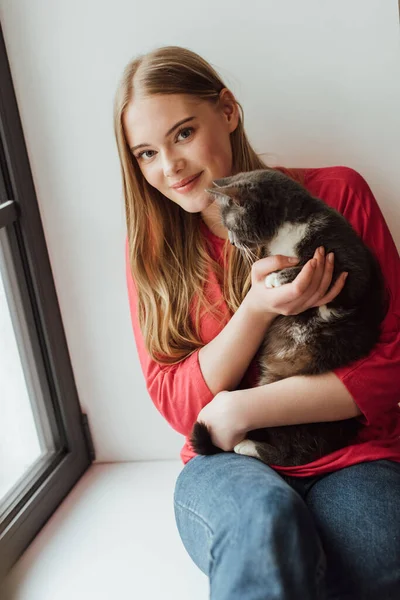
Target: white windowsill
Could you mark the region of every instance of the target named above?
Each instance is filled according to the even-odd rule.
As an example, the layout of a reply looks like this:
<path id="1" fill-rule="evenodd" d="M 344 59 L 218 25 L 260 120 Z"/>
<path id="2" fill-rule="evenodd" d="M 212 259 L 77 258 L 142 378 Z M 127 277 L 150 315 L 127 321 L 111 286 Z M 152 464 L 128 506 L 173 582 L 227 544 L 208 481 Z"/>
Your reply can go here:
<path id="1" fill-rule="evenodd" d="M 2 600 L 128 600 L 207 600 L 209 592 L 208 580 L 194 564 L 186 553 L 176 528 L 173 509 L 174 484 L 183 465 L 180 461 L 142 462 L 98 464 L 92 466 L 77 484 L 11 571 L 0 593 Z"/>

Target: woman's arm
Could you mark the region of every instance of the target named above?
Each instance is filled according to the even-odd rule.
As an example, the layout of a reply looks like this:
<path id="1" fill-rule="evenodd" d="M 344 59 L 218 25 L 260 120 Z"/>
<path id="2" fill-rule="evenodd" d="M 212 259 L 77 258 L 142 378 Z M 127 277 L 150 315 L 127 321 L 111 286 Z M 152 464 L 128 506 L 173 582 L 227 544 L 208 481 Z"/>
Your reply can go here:
<path id="1" fill-rule="evenodd" d="M 199 361 L 204 378 L 214 395 L 222 391 L 235 389 L 240 382 L 250 362 L 260 345 L 267 329 L 278 314 L 297 314 L 313 306 L 320 306 L 333 300 L 344 286 L 346 273 L 339 277 L 328 293 L 326 293 L 331 283 L 334 263 L 333 255 L 326 257 L 323 251 L 317 249 L 313 259 L 306 264 L 293 282 L 274 289 L 266 289 L 265 278 L 267 274 L 293 265 L 296 260 L 277 255 L 261 259 L 252 265 L 252 286 L 239 308 L 221 332 L 199 351 Z"/>
<path id="2" fill-rule="evenodd" d="M 231 393 L 231 401 L 235 406 L 236 416 L 239 428 L 246 431 L 263 427 L 270 427 L 306 423 L 342 420 L 358 416 L 362 414 L 346 387 L 334 373 L 329 372 L 319 375 L 290 377 L 270 384 L 244 390 L 237 390 Z"/>
<path id="3" fill-rule="evenodd" d="M 130 272 L 128 246 L 126 244 L 126 272 L 129 304 L 138 355 L 149 394 L 156 408 L 175 430 L 185 435 L 189 434 L 199 413 L 221 390 L 234 389 L 242 378 L 276 312 L 297 310 L 300 312 L 320 301 L 335 297 L 343 286 L 344 281 L 340 277 L 329 293 L 325 295 L 331 281 L 333 265 L 322 256 L 318 257 L 315 267 L 311 266 L 312 260 L 304 266 L 295 281 L 279 288 L 268 290 L 264 283 L 265 275 L 269 272 L 291 266 L 286 257 L 279 256 L 269 257 L 256 262 L 252 270 L 252 286 L 243 303 L 223 329 L 206 345 L 175 365 L 162 365 L 151 359 L 146 349 L 138 319 L 137 302 L 137 291 Z"/>
<path id="4" fill-rule="evenodd" d="M 266 312 L 263 319 L 252 308 L 249 295 L 247 295 L 240 306 L 220 333 L 206 345 L 201 348 L 198 355 L 201 371 L 208 387 L 214 395 L 223 390 L 231 390 L 236 389 L 263 339 L 268 328 L 277 315 Z"/>
<path id="5" fill-rule="evenodd" d="M 138 296 L 136 286 L 132 277 L 129 261 L 128 241 L 126 241 L 125 256 L 128 299 L 137 351 L 147 390 L 154 405 L 160 413 L 175 430 L 186 436 L 190 433 L 201 409 L 212 401 L 215 394 L 219 391 L 217 379 L 220 375 L 223 386 L 235 388 L 235 381 L 239 382 L 258 348 L 265 331 L 274 317 L 265 311 L 263 316 L 253 309 L 253 294 L 247 298 L 218 335 L 218 341 L 214 343 L 215 338 L 200 350 L 194 352 L 185 359 L 174 365 L 164 365 L 152 359 L 146 348 L 138 317 Z M 230 349 L 234 350 L 230 358 L 224 357 L 225 366 L 221 366 L 219 351 L 224 347 L 229 356 Z M 284 258 L 276 259 L 276 266 Z M 200 364 L 200 352 L 203 352 Z M 241 342 L 246 338 L 246 343 Z"/>
<path id="6" fill-rule="evenodd" d="M 247 432 L 257 428 L 290 425 L 305 423 L 342 420 L 358 416 L 362 414 L 346 387 L 332 372 L 319 375 L 290 377 L 271 384 L 243 390 L 223 391 L 215 396 L 215 398 L 200 411 L 197 420 L 206 424 L 210 431 L 213 444 L 225 451 L 232 451 L 235 445 L 245 438 Z"/>

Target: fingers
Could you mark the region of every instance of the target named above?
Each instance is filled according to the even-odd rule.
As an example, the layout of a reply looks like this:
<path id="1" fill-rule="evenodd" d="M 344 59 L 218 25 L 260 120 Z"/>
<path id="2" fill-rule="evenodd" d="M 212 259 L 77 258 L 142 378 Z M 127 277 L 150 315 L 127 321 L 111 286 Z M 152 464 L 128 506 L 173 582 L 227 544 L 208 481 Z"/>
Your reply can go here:
<path id="1" fill-rule="evenodd" d="M 299 259 L 295 257 L 289 257 L 281 255 L 274 255 L 261 259 L 257 260 L 252 266 L 252 275 L 255 280 L 259 280 L 264 279 L 270 273 L 284 269 L 294 265 L 298 263 Z"/>
<path id="2" fill-rule="evenodd" d="M 322 276 L 316 289 L 315 293 L 311 295 L 308 301 L 310 307 L 315 306 L 325 295 L 331 283 L 333 274 L 334 266 L 334 256 L 333 252 L 330 252 L 323 261 L 323 269 Z"/>
<path id="3" fill-rule="evenodd" d="M 285 307 L 292 307 L 303 304 L 303 295 L 309 287 L 312 281 L 317 264 L 316 259 L 312 259 L 307 262 L 295 279 L 290 283 L 274 289 L 274 292 L 276 296 L 276 300 L 278 304 L 282 302 Z"/>
<path id="4" fill-rule="evenodd" d="M 334 270 L 334 256 L 331 251 L 325 258 L 324 247 L 316 248 L 313 258 L 306 263 L 297 276 L 292 282 L 281 286 L 274 289 L 275 304 L 282 307 L 280 314 L 296 315 L 312 307 L 319 307 L 332 301 L 342 291 L 348 273 L 342 273 L 338 278 L 328 293 L 327 292 L 331 284 Z M 252 280 L 259 281 L 265 279 L 266 275 L 292 266 L 299 262 L 298 258 L 276 255 L 257 260 L 252 267 Z"/>
<path id="5" fill-rule="evenodd" d="M 332 252 L 327 255 L 325 260 L 324 248 L 318 248 L 315 253 L 313 259 L 309 260 L 291 285 L 292 289 L 290 294 L 285 297 L 285 314 L 298 314 L 312 307 L 318 307 L 332 301 L 343 289 L 347 275 L 347 273 L 343 273 L 336 281 L 329 292 L 327 293 L 332 281 L 334 266 L 334 256 Z"/>
<path id="6" fill-rule="evenodd" d="M 306 291 L 306 295 L 304 299 L 309 301 L 311 307 L 311 299 L 319 300 L 325 293 L 330 284 L 330 280 L 326 287 L 321 291 L 325 277 L 326 277 L 325 260 L 325 251 L 322 246 L 317 248 L 314 254 L 313 260 L 316 260 L 316 266 L 314 270 L 312 279 L 310 285 Z"/>
<path id="7" fill-rule="evenodd" d="M 328 303 L 332 301 L 342 290 L 345 284 L 346 279 L 348 275 L 348 272 L 343 272 L 338 278 L 334 284 L 329 292 L 317 303 L 312 306 L 318 307 Z"/>
<path id="8" fill-rule="evenodd" d="M 300 301 L 304 294 L 311 289 L 311 292 L 314 293 L 315 289 L 319 284 L 319 280 L 323 273 L 323 264 L 321 265 L 320 255 L 318 255 L 316 250 L 314 257 L 307 262 L 292 283 L 293 291 L 293 299 L 297 298 Z M 313 284 L 313 285 L 313 289 L 309 288 Z M 315 277 L 315 282 L 313 282 Z"/>

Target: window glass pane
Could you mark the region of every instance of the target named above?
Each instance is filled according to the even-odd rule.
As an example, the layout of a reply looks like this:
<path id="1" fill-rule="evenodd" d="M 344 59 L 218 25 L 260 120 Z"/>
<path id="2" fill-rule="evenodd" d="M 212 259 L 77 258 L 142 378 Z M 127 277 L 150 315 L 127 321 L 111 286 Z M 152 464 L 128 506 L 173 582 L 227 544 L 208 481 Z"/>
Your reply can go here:
<path id="1" fill-rule="evenodd" d="M 41 449 L 23 372 L 4 288 L 3 278 L 0 276 L 0 379 L 1 385 L 0 408 L 0 500 L 4 496 L 24 473 L 41 454 Z"/>
<path id="2" fill-rule="evenodd" d="M 41 394 L 26 325 L 15 277 L 11 265 L 7 262 L 7 270 L 3 251 L 5 246 L 5 235 L 0 237 L 0 505 L 5 497 L 33 466 L 36 462 L 55 449 L 46 413 L 40 400 Z"/>

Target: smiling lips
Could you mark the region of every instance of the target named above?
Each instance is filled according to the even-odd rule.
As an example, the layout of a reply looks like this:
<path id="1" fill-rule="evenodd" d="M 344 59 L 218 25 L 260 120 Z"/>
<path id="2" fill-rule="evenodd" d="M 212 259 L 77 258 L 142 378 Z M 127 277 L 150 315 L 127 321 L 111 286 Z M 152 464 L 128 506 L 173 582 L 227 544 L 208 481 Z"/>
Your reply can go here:
<path id="1" fill-rule="evenodd" d="M 178 190 L 187 186 L 194 181 L 200 176 L 202 172 L 200 172 L 195 175 L 191 176 L 190 176 L 171 186 L 171 188 L 176 189 Z"/>

